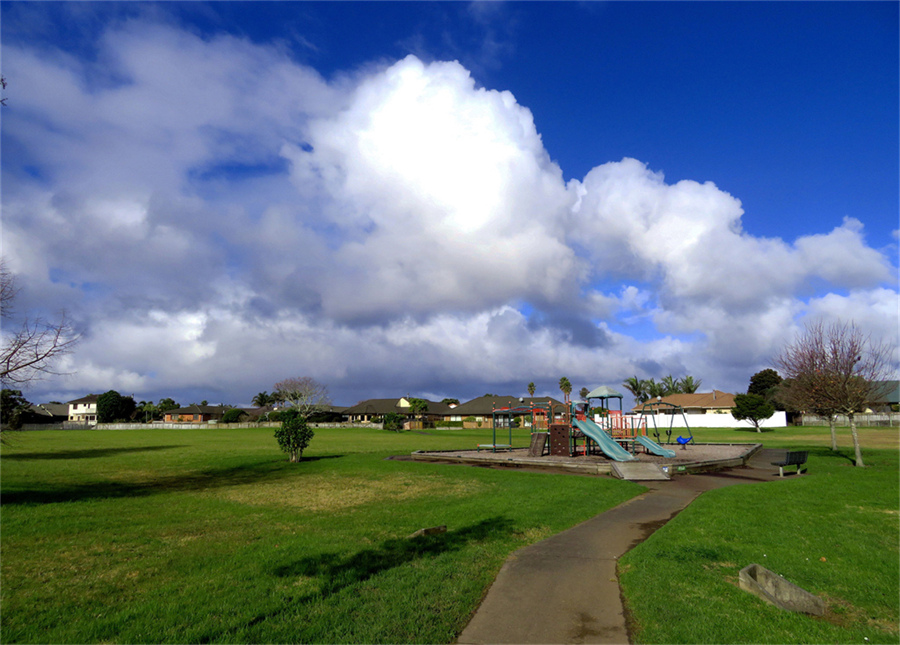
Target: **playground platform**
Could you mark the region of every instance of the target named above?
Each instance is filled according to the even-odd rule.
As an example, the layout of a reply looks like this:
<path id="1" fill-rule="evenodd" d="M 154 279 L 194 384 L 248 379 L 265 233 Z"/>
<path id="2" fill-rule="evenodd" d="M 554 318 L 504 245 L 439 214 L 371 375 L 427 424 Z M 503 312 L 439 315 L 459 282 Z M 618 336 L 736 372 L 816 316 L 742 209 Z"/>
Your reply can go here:
<path id="1" fill-rule="evenodd" d="M 506 468 L 515 468 L 586 475 L 613 475 L 613 461 L 601 455 L 579 455 L 570 457 L 546 455 L 538 457 L 529 456 L 529 449 L 524 447 L 493 451 L 484 450 L 417 451 L 411 454 L 412 460 L 442 463 L 456 463 L 476 466 Z M 636 456 L 639 462 L 656 464 L 670 475 L 707 472 L 746 465 L 751 457 L 762 448 L 761 444 L 692 444 L 684 446 L 665 446 L 675 451 L 677 457 L 671 458 L 638 452 Z"/>

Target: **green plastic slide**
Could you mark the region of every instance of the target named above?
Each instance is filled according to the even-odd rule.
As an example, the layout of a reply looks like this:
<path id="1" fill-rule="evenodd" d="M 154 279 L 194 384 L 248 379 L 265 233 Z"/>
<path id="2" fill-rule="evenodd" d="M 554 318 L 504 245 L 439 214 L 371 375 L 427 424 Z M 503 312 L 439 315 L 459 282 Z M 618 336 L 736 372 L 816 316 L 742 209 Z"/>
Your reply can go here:
<path id="1" fill-rule="evenodd" d="M 636 458 L 623 448 L 613 439 L 599 426 L 594 422 L 589 419 L 583 420 L 575 420 L 575 424 L 584 434 L 597 443 L 603 453 L 614 460 L 622 462 L 636 460 Z"/>

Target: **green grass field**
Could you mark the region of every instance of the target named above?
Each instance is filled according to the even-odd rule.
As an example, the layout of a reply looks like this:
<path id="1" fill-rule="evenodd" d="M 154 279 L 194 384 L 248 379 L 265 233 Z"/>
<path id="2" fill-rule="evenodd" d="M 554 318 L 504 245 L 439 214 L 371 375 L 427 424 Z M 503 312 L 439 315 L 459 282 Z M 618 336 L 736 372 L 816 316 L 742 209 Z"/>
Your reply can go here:
<path id="1" fill-rule="evenodd" d="M 364 429 L 319 429 L 301 464 L 290 464 L 277 448 L 270 429 L 31 432 L 12 434 L 0 450 L 0 625 L 3 642 L 255 642 L 374 643 L 453 642 L 509 554 L 616 505 L 644 489 L 636 484 L 607 479 L 385 460 L 411 451 L 470 448 L 489 440 L 490 430 L 432 430 L 425 434 Z M 842 453 L 831 454 L 827 428 L 795 428 L 762 433 L 717 429 L 694 430 L 698 442 L 762 442 L 768 446 L 812 449 L 809 476 L 708 492 L 621 561 L 621 576 L 637 642 L 898 642 L 898 430 L 860 429 L 868 468 L 853 469 L 848 430 L 841 430 Z M 830 613 L 823 619 L 787 615 L 736 589 L 737 570 L 756 561 L 827 599 Z M 408 539 L 416 529 L 446 524 L 447 533 Z M 527 446 L 527 431 L 516 430 L 514 445 Z"/>
<path id="2" fill-rule="evenodd" d="M 810 449 L 808 474 L 767 483 L 709 491 L 619 561 L 619 574 L 630 615 L 635 643 L 897 643 L 900 636 L 900 564 L 900 488 L 898 484 L 898 429 L 860 428 L 865 468 L 853 468 L 853 452 L 848 428 L 839 429 L 839 452 L 831 452 L 829 428 L 794 428 L 763 433 L 739 432 L 750 439 L 761 439 L 765 446 Z M 827 614 L 820 618 L 782 611 L 739 589 L 739 569 L 756 562 L 826 600 Z M 735 441 L 736 430 L 695 430 L 700 441 Z"/>
<path id="3" fill-rule="evenodd" d="M 485 431 L 433 431 L 430 435 L 366 429 L 318 430 L 301 464 L 290 464 L 277 448 L 271 429 L 30 432 L 13 435 L 2 449 L 1 616 L 3 643 L 175 642 L 452 643 L 510 552 L 585 520 L 643 490 L 640 486 L 613 480 L 384 460 L 417 449 L 469 448 L 485 440 Z M 445 534 L 407 539 L 419 528 L 447 525 Z M 527 435 L 520 430 L 516 439 L 523 446 Z"/>

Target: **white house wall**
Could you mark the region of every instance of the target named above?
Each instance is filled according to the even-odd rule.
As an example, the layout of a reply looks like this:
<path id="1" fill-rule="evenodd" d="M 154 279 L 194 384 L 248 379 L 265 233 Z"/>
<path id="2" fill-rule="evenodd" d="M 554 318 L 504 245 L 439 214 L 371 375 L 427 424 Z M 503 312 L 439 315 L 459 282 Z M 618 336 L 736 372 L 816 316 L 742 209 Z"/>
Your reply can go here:
<path id="1" fill-rule="evenodd" d="M 754 428 L 750 422 L 745 420 L 740 421 L 736 419 L 730 414 L 696 414 L 686 415 L 688 422 L 687 427 L 695 428 L 699 427 L 746 428 Z M 682 415 L 646 415 L 648 432 L 652 431 L 655 417 L 657 428 L 661 429 L 670 428 L 686 428 L 685 420 Z M 760 426 L 764 428 L 776 428 L 787 427 L 786 413 L 782 411 L 776 411 L 772 417 L 761 422 Z"/>

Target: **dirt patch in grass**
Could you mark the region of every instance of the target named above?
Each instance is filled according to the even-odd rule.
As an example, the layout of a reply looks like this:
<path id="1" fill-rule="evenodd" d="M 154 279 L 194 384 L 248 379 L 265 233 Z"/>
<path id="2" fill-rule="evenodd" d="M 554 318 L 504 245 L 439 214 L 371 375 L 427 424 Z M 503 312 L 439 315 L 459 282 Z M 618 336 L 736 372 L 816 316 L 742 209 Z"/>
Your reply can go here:
<path id="1" fill-rule="evenodd" d="M 826 604 L 826 614 L 819 619 L 844 628 L 856 625 L 864 625 L 882 632 L 896 636 L 900 631 L 900 627 L 889 619 L 871 616 L 865 611 L 840 598 L 832 597 L 826 594 L 821 595 Z"/>
<path id="2" fill-rule="evenodd" d="M 446 497 L 460 497 L 473 496 L 481 493 L 484 486 L 478 482 L 469 480 L 449 481 L 437 478 L 421 477 L 398 473 L 375 479 L 342 475 L 308 476 L 273 482 L 257 483 L 252 486 L 239 486 L 226 487 L 205 493 L 234 502 L 251 505 L 284 506 L 312 512 L 336 511 L 386 500 L 395 501 L 435 495 Z"/>

